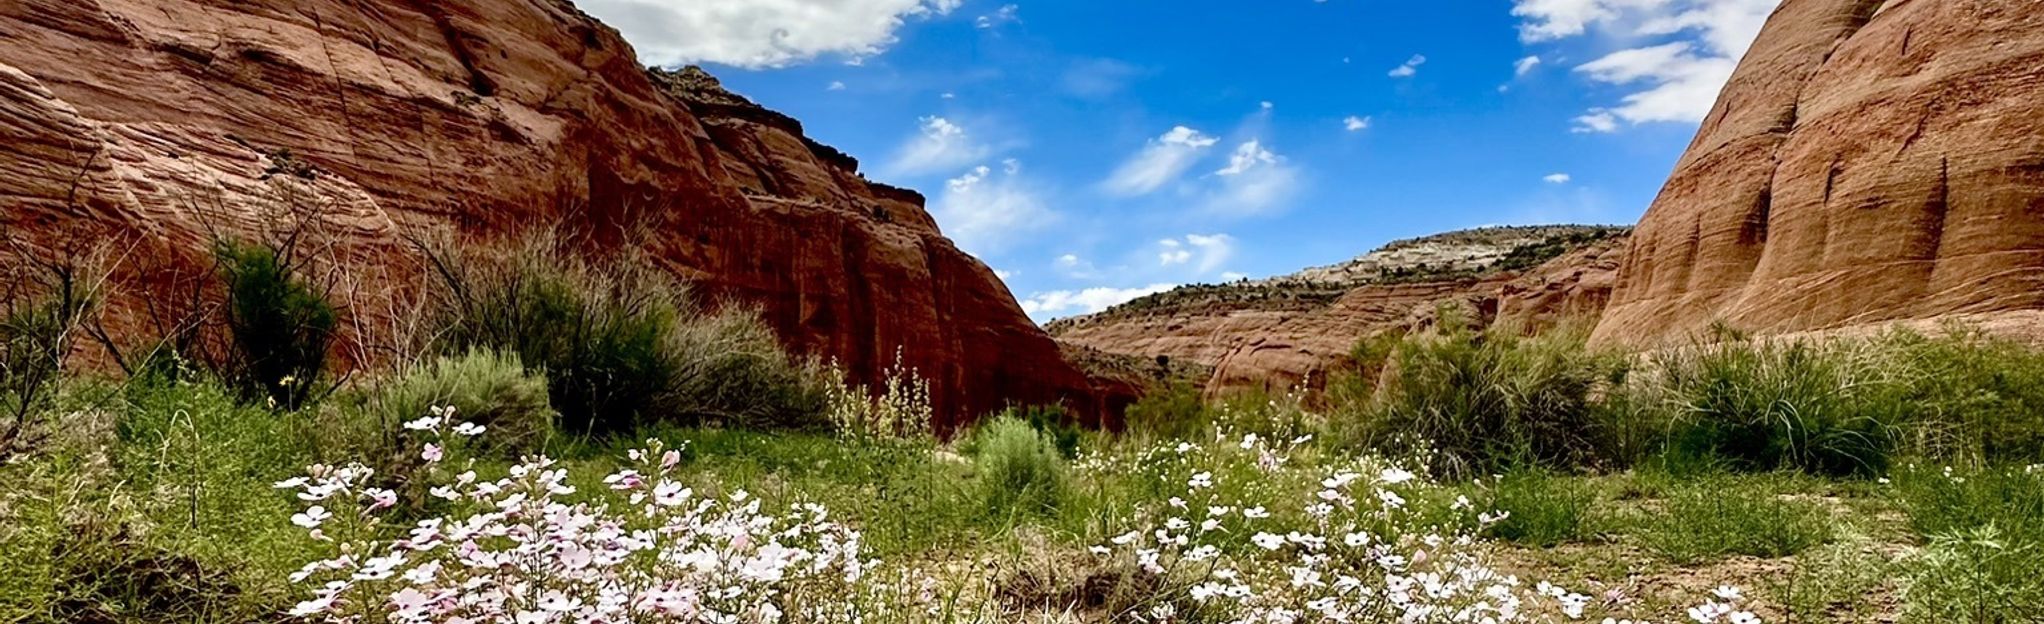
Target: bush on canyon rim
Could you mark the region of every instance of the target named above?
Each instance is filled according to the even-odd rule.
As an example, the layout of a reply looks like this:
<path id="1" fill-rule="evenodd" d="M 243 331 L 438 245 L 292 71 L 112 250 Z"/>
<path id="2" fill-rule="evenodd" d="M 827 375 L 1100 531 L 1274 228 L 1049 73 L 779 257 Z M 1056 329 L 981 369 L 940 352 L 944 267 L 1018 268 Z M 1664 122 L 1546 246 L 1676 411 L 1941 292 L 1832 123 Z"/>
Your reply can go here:
<path id="1" fill-rule="evenodd" d="M 777 427 L 819 425 L 823 406 L 822 387 L 812 369 L 790 359 L 771 332 L 752 313 L 737 310 L 707 311 L 691 297 L 687 286 L 640 256 L 620 255 L 593 262 L 552 234 L 529 235 L 502 248 L 469 253 L 443 249 L 431 254 L 444 287 L 436 307 L 445 347 L 456 353 L 480 347 L 518 355 L 526 365 L 543 369 L 549 382 L 549 395 L 564 427 L 577 433 L 621 433 L 653 420 Z"/>

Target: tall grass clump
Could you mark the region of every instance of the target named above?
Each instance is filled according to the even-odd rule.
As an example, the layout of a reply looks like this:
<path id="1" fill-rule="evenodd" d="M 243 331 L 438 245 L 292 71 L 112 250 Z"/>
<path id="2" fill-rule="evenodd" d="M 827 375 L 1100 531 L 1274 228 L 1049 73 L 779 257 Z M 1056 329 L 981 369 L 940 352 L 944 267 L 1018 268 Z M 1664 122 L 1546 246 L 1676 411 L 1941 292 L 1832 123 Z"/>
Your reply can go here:
<path id="1" fill-rule="evenodd" d="M 1491 508 L 1504 512 L 1503 518 L 1485 528 L 1486 535 L 1521 544 L 1545 547 L 1586 540 L 1593 532 L 1592 513 L 1598 494 L 1590 481 L 1555 474 L 1542 469 L 1521 469 L 1505 475 L 1496 481 L 1491 493 Z"/>
<path id="2" fill-rule="evenodd" d="M 453 408 L 459 419 L 484 427 L 491 435 L 480 438 L 476 450 L 513 458 L 538 451 L 554 429 L 554 411 L 550 404 L 546 375 L 526 369 L 516 354 L 477 349 L 459 355 L 440 357 L 377 389 L 374 396 L 381 426 L 378 430 L 391 437 L 399 435 L 399 424 L 429 415 L 435 407 Z"/>
<path id="3" fill-rule="evenodd" d="M 1687 564 L 1727 555 L 1741 555 L 1770 558 L 1792 555 L 1829 541 L 1833 537 L 1832 517 L 1820 503 L 1783 497 L 1780 493 L 1786 489 L 1776 475 L 1717 475 L 1692 479 L 1668 489 L 1664 507 L 1639 519 L 1641 535 L 1649 549 L 1676 563 Z"/>
<path id="4" fill-rule="evenodd" d="M 1055 511 L 1066 492 L 1066 473 L 1063 458 L 1054 440 L 1033 428 L 1027 421 L 1005 415 L 985 423 L 974 434 L 972 444 L 979 481 L 980 497 L 984 511 L 997 518 L 1013 518 L 1019 516 L 1045 514 Z"/>
<path id="5" fill-rule="evenodd" d="M 1892 367 L 1901 371 L 1894 397 L 1902 430 L 1901 449 L 1909 455 L 1944 459 L 1976 465 L 2008 462 L 2025 463 L 2044 461 L 2044 352 L 2034 346 L 1954 326 L 1940 332 L 1928 334 L 1902 330 L 1893 331 L 1874 339 L 1877 347 L 1891 354 Z"/>
<path id="6" fill-rule="evenodd" d="M 706 310 L 683 284 L 642 257 L 627 255 L 590 260 L 553 234 L 539 234 L 482 252 L 436 251 L 432 256 L 442 287 L 436 307 L 441 341 L 450 354 L 485 348 L 517 355 L 526 366 L 543 370 L 549 383 L 549 395 L 565 429 L 578 433 L 603 434 L 627 432 L 646 422 L 663 420 L 689 424 L 721 424 L 762 428 L 819 426 L 823 408 L 822 388 L 812 371 L 786 354 L 772 332 L 748 310 Z"/>
<path id="7" fill-rule="evenodd" d="M 1663 355 L 1655 361 L 1653 380 L 1641 386 L 1647 394 L 1636 398 L 1667 410 L 1670 427 L 1668 450 L 1676 465 L 1707 464 L 1738 471 L 1761 472 L 1790 468 L 1830 476 L 1874 476 L 1885 472 L 1895 447 L 1896 388 L 1885 352 L 1872 342 L 1845 340 L 1822 343 L 1752 339 L 1722 329 L 1715 340 Z"/>
<path id="8" fill-rule="evenodd" d="M 307 281 L 301 259 L 289 251 L 289 245 L 265 245 L 225 240 L 216 246 L 215 254 L 226 295 L 227 327 L 232 344 L 224 372 L 246 400 L 268 400 L 280 409 L 297 410 L 313 396 L 335 338 L 339 315 L 324 293 L 318 291 Z"/>
<path id="9" fill-rule="evenodd" d="M 1462 477 L 1495 473 L 1516 465 L 1576 467 L 1599 464 L 1605 426 L 1600 421 L 1598 393 L 1624 374 L 1624 360 L 1586 347 L 1587 334 L 1579 330 L 1558 330 L 1532 338 L 1503 327 L 1480 331 L 1461 328 L 1459 323 L 1442 323 L 1446 329 L 1434 334 L 1410 336 L 1393 348 L 1390 367 L 1377 398 L 1362 409 L 1359 435 L 1365 444 L 1403 457 L 1415 446 L 1430 446 L 1432 469 L 1444 475 Z"/>

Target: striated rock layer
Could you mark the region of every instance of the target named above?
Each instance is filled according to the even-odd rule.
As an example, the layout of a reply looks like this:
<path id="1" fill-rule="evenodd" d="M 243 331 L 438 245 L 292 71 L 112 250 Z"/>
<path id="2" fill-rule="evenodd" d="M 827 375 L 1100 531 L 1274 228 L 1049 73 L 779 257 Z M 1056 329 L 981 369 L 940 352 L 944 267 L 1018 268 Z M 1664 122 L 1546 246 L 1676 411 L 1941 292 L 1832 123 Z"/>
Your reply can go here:
<path id="1" fill-rule="evenodd" d="M 757 306 L 793 348 L 837 359 L 868 380 L 897 357 L 931 378 L 942 427 L 1009 402 L 1060 402 L 1096 416 L 1104 403 L 1089 380 L 1061 358 L 1057 344 L 1030 322 L 993 272 L 943 237 L 917 194 L 864 181 L 854 159 L 806 138 L 799 123 L 731 95 L 700 71 L 648 72 L 619 35 L 562 0 L 12 0 L 0 4 L 0 234 L 52 251 L 79 230 L 144 243 L 144 254 L 197 254 L 214 231 L 251 232 L 273 226 L 277 189 L 285 187 L 327 220 L 337 258 L 369 275 L 410 255 L 405 237 L 450 230 L 469 235 L 501 234 L 541 223 L 607 234 L 610 243 L 639 247 L 721 300 Z"/>
<path id="2" fill-rule="evenodd" d="M 1209 397 L 1249 388 L 1280 392 L 1296 386 L 1319 387 L 1331 371 L 1346 367 L 1359 340 L 1381 332 L 1423 329 L 1438 322 L 1437 310 L 1444 305 L 1459 309 L 1466 322 L 1480 325 L 1501 324 L 1533 331 L 1574 319 L 1594 318 L 1605 306 L 1625 241 L 1623 228 L 1555 227 L 1473 229 L 1395 243 L 1347 263 L 1254 282 L 1184 288 L 1143 299 L 1094 315 L 1052 322 L 1049 327 L 1059 341 L 1108 353 L 1145 358 L 1162 357 L 1182 368 L 1211 371 L 1204 384 Z"/>
<path id="3" fill-rule="evenodd" d="M 1646 348 L 1685 339 L 1714 321 L 1761 332 L 1795 332 L 1954 316 L 1989 325 L 2000 315 L 2032 315 L 2044 306 L 2044 6 L 2032 1 L 1946 0 L 1786 0 L 1772 16 L 1636 231 L 1596 340 Z"/>

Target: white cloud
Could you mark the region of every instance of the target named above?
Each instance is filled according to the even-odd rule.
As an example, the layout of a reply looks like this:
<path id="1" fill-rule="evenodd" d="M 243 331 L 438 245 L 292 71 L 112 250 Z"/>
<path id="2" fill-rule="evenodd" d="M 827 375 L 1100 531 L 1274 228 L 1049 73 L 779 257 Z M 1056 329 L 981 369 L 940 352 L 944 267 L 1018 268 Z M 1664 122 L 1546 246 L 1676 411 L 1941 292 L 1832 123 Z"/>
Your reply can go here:
<path id="1" fill-rule="evenodd" d="M 1096 99 L 1114 95 L 1123 91 L 1143 73 L 1143 69 L 1127 63 L 1111 59 L 1091 59 L 1073 63 L 1060 78 L 1059 85 L 1064 92 L 1080 98 Z"/>
<path id="2" fill-rule="evenodd" d="M 1185 126 L 1177 126 L 1156 139 L 1151 140 L 1145 147 L 1122 164 L 1101 186 L 1110 193 L 1123 196 L 1146 195 L 1175 180 L 1198 161 L 1203 152 L 1217 143 L 1217 139 Z"/>
<path id="3" fill-rule="evenodd" d="M 1372 120 L 1369 116 L 1358 117 L 1352 115 L 1343 120 L 1344 129 L 1350 132 L 1355 132 L 1367 129 L 1371 126 Z"/>
<path id="4" fill-rule="evenodd" d="M 1522 58 L 1514 62 L 1514 75 L 1518 77 L 1524 76 L 1538 67 L 1542 62 L 1541 57 L 1535 55 Z"/>
<path id="5" fill-rule="evenodd" d="M 1018 274 L 1012 271 L 997 269 L 992 269 L 996 277 L 1004 281 L 1011 279 Z"/>
<path id="6" fill-rule="evenodd" d="M 1200 274 L 1208 274 L 1219 268 L 1232 258 L 1235 250 L 1234 239 L 1226 234 L 1203 235 L 1189 234 L 1181 239 L 1165 239 L 1158 242 L 1160 266 L 1190 265 Z"/>
<path id="7" fill-rule="evenodd" d="M 963 127 L 943 117 L 931 116 L 921 119 L 917 135 L 908 140 L 902 147 L 888 169 L 894 173 L 908 175 L 929 173 L 948 170 L 953 171 L 986 157 L 990 149 L 971 138 Z"/>
<path id="8" fill-rule="evenodd" d="M 1247 275 L 1243 273 L 1230 271 L 1232 272 L 1224 272 L 1219 275 L 1224 282 L 1232 282 L 1248 278 Z"/>
<path id="9" fill-rule="evenodd" d="M 856 58 L 878 54 L 897 41 L 896 33 L 909 18 L 945 15 L 959 6 L 963 0 L 579 0 L 577 6 L 618 29 L 635 48 L 642 63 L 664 65 L 710 62 L 749 68 L 779 67 L 833 54 Z"/>
<path id="10" fill-rule="evenodd" d="M 1267 111 L 1274 109 L 1274 103 L 1270 101 L 1260 101 L 1260 108 Z"/>
<path id="11" fill-rule="evenodd" d="M 1614 105 L 1595 108 L 1576 119 L 1576 132 L 1612 132 L 1620 123 L 1697 122 L 1707 115 L 1720 90 L 1780 0 L 1515 0 L 1512 14 L 1521 18 L 1520 39 L 1529 43 L 1558 40 L 1595 33 L 1600 41 L 1620 41 L 1624 47 L 1575 69 L 1591 81 L 1634 89 Z"/>
<path id="12" fill-rule="evenodd" d="M 1279 208 L 1297 189 L 1300 180 L 1297 171 L 1281 156 L 1266 148 L 1257 140 L 1250 140 L 1238 145 L 1230 156 L 1228 165 L 1213 174 L 1221 180 L 1219 188 L 1209 204 L 1217 212 L 1237 214 L 1259 214 Z"/>
<path id="13" fill-rule="evenodd" d="M 1388 75 L 1395 78 L 1401 78 L 1414 76 L 1417 72 L 1418 67 L 1427 62 L 1426 56 L 1415 54 L 1404 63 L 1390 71 Z"/>
<path id="14" fill-rule="evenodd" d="M 1076 279 L 1088 280 L 1100 278 L 1101 274 L 1095 265 L 1075 254 L 1068 253 L 1060 256 L 1054 261 L 1053 265 L 1061 275 Z"/>
<path id="15" fill-rule="evenodd" d="M 947 181 L 945 189 L 934 203 L 932 212 L 943 230 L 960 248 L 978 256 L 1002 250 L 1016 241 L 1017 237 L 1033 232 L 1054 222 L 1058 217 L 1020 177 L 1020 163 L 1011 159 L 1004 162 L 999 173 L 986 166 L 979 166 L 959 177 Z"/>
<path id="16" fill-rule="evenodd" d="M 993 13 L 980 16 L 975 20 L 976 27 L 982 29 L 991 29 L 1004 24 L 1019 21 L 1018 13 L 1019 7 L 1013 3 L 1002 6 Z"/>
<path id="17" fill-rule="evenodd" d="M 1176 287 L 1176 284 L 1159 283 L 1137 288 L 1117 288 L 1099 287 L 1075 291 L 1061 290 L 1037 293 L 1021 302 L 1024 311 L 1034 318 L 1049 318 L 1099 312 L 1113 306 L 1144 296 L 1164 292 Z"/>
<path id="18" fill-rule="evenodd" d="M 1566 173 L 1555 173 L 1542 177 L 1544 181 L 1554 184 L 1566 184 L 1572 180 L 1572 176 Z"/>
<path id="19" fill-rule="evenodd" d="M 833 81 L 827 85 L 827 90 L 832 91 L 844 91 L 847 87 L 845 83 L 841 81 Z"/>

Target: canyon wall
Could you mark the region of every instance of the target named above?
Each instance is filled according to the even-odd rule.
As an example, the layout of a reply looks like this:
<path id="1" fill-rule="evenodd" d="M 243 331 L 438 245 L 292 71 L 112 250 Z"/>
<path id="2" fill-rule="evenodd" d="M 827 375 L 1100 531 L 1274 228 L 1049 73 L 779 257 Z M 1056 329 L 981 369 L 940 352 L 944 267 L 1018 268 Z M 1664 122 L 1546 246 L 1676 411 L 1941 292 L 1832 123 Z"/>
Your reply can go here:
<path id="1" fill-rule="evenodd" d="M 800 123 L 728 93 L 701 71 L 648 71 L 617 33 L 562 0 L 13 0 L 0 5 L 0 233 L 31 253 L 61 253 L 81 236 L 121 243 L 124 258 L 203 255 L 214 234 L 256 234 L 279 226 L 278 203 L 316 207 L 340 265 L 355 268 L 369 290 L 383 270 L 417 260 L 410 239 L 450 232 L 472 238 L 509 234 L 541 224 L 575 228 L 646 252 L 717 301 L 757 307 L 793 349 L 839 360 L 858 378 L 870 379 L 899 357 L 932 381 L 942 428 L 1010 402 L 1063 403 L 1097 417 L 1107 401 L 1026 316 L 994 273 L 944 238 L 916 193 L 867 182 L 851 157 L 806 138 Z"/>
<path id="2" fill-rule="evenodd" d="M 1951 317 L 1994 326 L 2000 316 L 2033 316 L 2044 307 L 2044 5 L 2030 1 L 1939 0 L 1786 0 L 1766 24 L 1634 234 L 1608 309 L 1594 335 L 1597 342 L 1646 348 L 1685 341 L 1716 321 L 1757 332 L 1786 333 Z"/>

